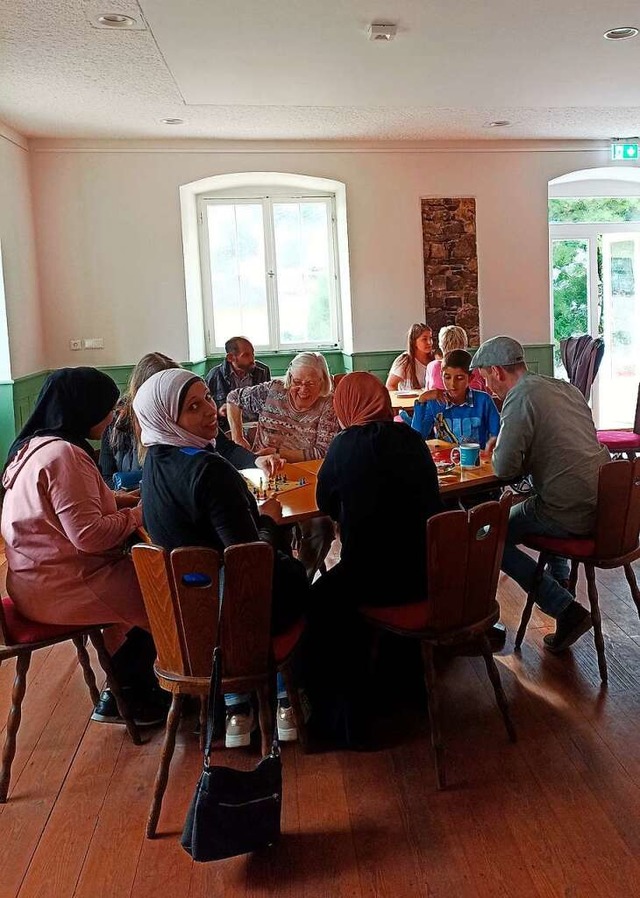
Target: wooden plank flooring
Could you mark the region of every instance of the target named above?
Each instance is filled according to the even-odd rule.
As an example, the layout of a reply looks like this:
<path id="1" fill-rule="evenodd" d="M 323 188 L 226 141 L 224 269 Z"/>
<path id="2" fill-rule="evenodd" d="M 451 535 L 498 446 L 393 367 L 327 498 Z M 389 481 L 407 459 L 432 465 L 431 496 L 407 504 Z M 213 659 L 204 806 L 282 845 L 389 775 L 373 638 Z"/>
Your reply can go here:
<path id="1" fill-rule="evenodd" d="M 197 866 L 179 846 L 178 838 L 200 765 L 192 718 L 183 722 L 156 841 L 144 840 L 143 830 L 162 738 L 158 730 L 144 746 L 133 747 L 122 729 L 89 722 L 90 702 L 72 650 L 66 645 L 36 654 L 33 659 L 8 804 L 0 807 L 0 898 L 105 898 L 167 896 L 174 898 L 264 898 L 410 898 L 561 898 L 623 898 L 640 895 L 640 621 L 621 572 L 602 572 L 598 577 L 610 674 L 609 690 L 601 691 L 592 639 L 587 635 L 562 659 L 550 655 L 541 646 L 550 621 L 535 612 L 521 655 L 511 649 L 523 598 L 514 584 L 502 577 L 499 596 L 509 633 L 507 647 L 497 658 L 519 737 L 515 745 L 508 743 L 480 658 L 459 658 L 444 665 L 441 675 L 443 722 L 450 789 L 436 792 L 426 714 L 385 708 L 390 747 L 378 752 L 304 755 L 296 745 L 283 748 L 285 790 L 282 841 L 268 853 Z M 0 666 L 0 740 L 4 735 L 14 664 Z M 256 752 L 219 752 L 221 762 L 249 765 L 256 761 Z"/>

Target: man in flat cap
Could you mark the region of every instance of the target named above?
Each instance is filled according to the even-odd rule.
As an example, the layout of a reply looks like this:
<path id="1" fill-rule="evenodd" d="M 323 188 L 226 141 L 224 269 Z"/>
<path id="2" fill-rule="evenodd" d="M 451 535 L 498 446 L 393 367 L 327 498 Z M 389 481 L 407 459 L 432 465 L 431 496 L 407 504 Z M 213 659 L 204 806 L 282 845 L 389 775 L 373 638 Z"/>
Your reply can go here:
<path id="1" fill-rule="evenodd" d="M 610 459 L 607 449 L 599 444 L 590 410 L 580 391 L 565 381 L 536 374 L 527 369 L 522 345 L 510 336 L 496 336 L 481 344 L 471 363 L 485 379 L 488 389 L 504 401 L 499 434 L 492 458 L 496 476 L 507 479 L 530 476 L 535 493 L 511 509 L 502 569 L 528 593 L 533 581 L 537 562 L 518 547 L 526 533 L 563 538 L 589 535 L 594 531 L 599 468 Z M 553 652 L 562 652 L 592 626 L 590 613 L 568 591 L 569 566 L 566 559 L 554 558 L 544 576 L 538 592 L 538 603 L 541 609 L 556 620 L 556 632 L 544 637 L 545 647 Z"/>

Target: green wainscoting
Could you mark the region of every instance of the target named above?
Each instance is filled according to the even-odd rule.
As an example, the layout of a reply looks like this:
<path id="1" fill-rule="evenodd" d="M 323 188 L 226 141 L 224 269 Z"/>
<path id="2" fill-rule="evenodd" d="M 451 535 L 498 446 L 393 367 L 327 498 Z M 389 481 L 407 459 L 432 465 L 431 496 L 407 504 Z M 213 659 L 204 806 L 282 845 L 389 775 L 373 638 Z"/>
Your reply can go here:
<path id="1" fill-rule="evenodd" d="M 18 378 L 14 381 L 0 383 L 0 460 L 3 464 L 7 451 L 16 434 L 27 420 L 33 408 L 48 371 L 43 371 Z M 367 352 L 349 354 L 336 350 L 324 352 L 331 374 L 348 373 L 355 371 L 369 371 L 384 382 L 392 362 L 402 350 Z M 553 375 L 553 344 L 536 344 L 525 346 L 526 358 L 530 369 L 538 373 Z M 296 352 L 259 354 L 260 360 L 269 366 L 274 376 L 283 376 Z M 101 366 L 100 370 L 111 376 L 122 392 L 126 387 L 133 365 Z M 183 366 L 202 377 L 223 358 L 219 356 L 209 356 L 204 360 L 193 362 L 183 362 Z"/>

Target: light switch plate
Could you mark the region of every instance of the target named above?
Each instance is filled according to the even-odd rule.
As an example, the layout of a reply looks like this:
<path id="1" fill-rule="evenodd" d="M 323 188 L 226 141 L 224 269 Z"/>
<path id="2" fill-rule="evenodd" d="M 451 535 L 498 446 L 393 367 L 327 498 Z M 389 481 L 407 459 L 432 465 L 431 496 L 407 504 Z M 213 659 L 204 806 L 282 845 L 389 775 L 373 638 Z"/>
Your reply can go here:
<path id="1" fill-rule="evenodd" d="M 69 342 L 69 346 L 70 350 L 76 351 L 82 349 L 82 339 L 71 339 Z"/>
<path id="2" fill-rule="evenodd" d="M 85 349 L 104 349 L 104 338 L 84 338 L 84 345 Z"/>

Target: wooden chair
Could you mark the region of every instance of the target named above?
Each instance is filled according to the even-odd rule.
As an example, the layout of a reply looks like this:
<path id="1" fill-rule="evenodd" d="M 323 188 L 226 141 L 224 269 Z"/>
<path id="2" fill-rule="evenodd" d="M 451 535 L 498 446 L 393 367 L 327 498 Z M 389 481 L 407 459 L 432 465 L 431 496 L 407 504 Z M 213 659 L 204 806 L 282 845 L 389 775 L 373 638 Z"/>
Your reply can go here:
<path id="1" fill-rule="evenodd" d="M 365 607 L 360 609 L 370 624 L 401 636 L 419 640 L 421 645 L 437 785 L 440 790 L 446 786 L 445 760 L 439 721 L 439 701 L 433 657 L 433 647 L 475 643 L 481 651 L 509 737 L 514 742 L 516 736 L 487 634 L 493 625 L 499 620 L 500 610 L 495 598 L 511 502 L 510 494 L 505 493 L 500 500 L 482 504 L 469 511 L 449 511 L 434 516 L 427 523 L 428 597 L 425 601 L 402 606 L 381 608 Z"/>
<path id="2" fill-rule="evenodd" d="M 607 447 L 613 455 L 619 455 L 626 454 L 629 460 L 633 460 L 636 456 L 640 455 L 640 384 L 639 382 L 636 406 L 634 424 L 632 431 L 624 430 L 598 430 L 597 435 L 599 442 Z"/>
<path id="3" fill-rule="evenodd" d="M 19 613 L 9 596 L 0 598 L 0 662 L 16 657 L 16 672 L 12 693 L 12 702 L 8 717 L 0 774 L 0 803 L 6 803 L 9 789 L 12 763 L 15 755 L 17 736 L 22 714 L 22 705 L 27 685 L 27 674 L 33 652 L 42 648 L 47 648 L 61 642 L 70 641 L 74 643 L 93 706 L 99 702 L 99 692 L 86 648 L 86 640 L 90 639 L 96 650 L 99 661 L 106 676 L 107 684 L 116 699 L 118 710 L 134 743 L 141 744 L 140 736 L 113 673 L 110 657 L 105 647 L 102 631 L 109 625 L 98 625 L 87 627 L 75 627 L 37 623 L 25 618 Z"/>
<path id="4" fill-rule="evenodd" d="M 219 643 L 222 647 L 224 692 L 257 692 L 262 753 L 269 753 L 274 731 L 269 691 L 276 668 L 282 671 L 303 742 L 303 718 L 289 663 L 304 628 L 304 622 L 300 621 L 284 634 L 272 639 L 270 635 L 273 559 L 273 549 L 266 543 L 256 542 L 229 547 L 224 554 L 224 582 L 221 614 L 219 598 L 221 554 L 211 548 L 183 547 L 169 553 L 154 544 L 133 546 L 132 555 L 158 655 L 154 669 L 160 686 L 173 695 L 145 834 L 149 839 L 155 836 L 185 694 L 201 697 L 201 748 L 204 740 L 204 715 L 211 677 L 213 650 Z"/>
<path id="5" fill-rule="evenodd" d="M 595 572 L 596 568 L 608 569 L 623 567 L 637 610 L 640 617 L 640 594 L 631 563 L 640 557 L 640 458 L 633 460 L 618 460 L 604 464 L 600 469 L 599 475 L 595 533 L 592 537 L 566 539 L 529 535 L 523 541 L 524 545 L 540 552 L 532 588 L 528 595 L 515 641 L 515 648 L 519 649 L 523 640 L 546 564 L 554 555 L 571 560 L 570 591 L 575 594 L 579 565 L 583 564 L 585 572 L 601 681 L 606 685 L 608 677 Z"/>

